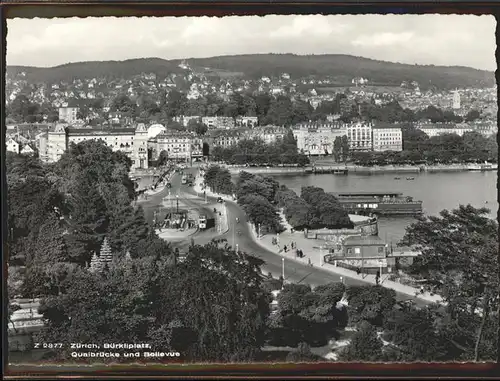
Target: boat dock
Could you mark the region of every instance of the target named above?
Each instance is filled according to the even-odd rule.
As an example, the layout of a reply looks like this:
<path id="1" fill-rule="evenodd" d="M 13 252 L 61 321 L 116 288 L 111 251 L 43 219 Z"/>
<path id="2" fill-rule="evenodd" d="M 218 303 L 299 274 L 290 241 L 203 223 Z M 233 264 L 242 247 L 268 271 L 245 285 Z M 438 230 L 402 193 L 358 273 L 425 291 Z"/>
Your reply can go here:
<path id="1" fill-rule="evenodd" d="M 349 171 L 347 167 L 348 166 L 315 166 L 310 168 L 306 168 L 304 172 L 307 174 L 330 174 L 343 175 L 347 175 Z"/>
<path id="2" fill-rule="evenodd" d="M 416 201 L 409 197 L 405 197 L 402 193 L 398 192 L 384 191 L 386 192 L 347 192 L 331 193 L 336 196 L 342 207 L 350 213 L 369 213 L 382 216 L 387 215 L 398 216 L 396 215 L 417 216 L 423 213 L 422 201 Z"/>

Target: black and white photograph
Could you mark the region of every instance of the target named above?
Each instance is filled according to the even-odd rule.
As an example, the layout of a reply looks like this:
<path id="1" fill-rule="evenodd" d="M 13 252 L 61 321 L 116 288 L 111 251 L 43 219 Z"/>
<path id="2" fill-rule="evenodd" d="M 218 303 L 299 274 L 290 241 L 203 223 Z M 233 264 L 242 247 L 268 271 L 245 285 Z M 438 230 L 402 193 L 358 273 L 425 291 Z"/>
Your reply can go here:
<path id="1" fill-rule="evenodd" d="M 290 363 L 392 363 L 495 362 L 498 355 L 499 294 L 497 173 L 498 169 L 495 17 L 460 15 L 324 15 L 210 16 L 206 17 L 114 17 L 9 19 L 7 23 L 5 96 L 7 207 L 8 364 L 23 364 L 159 364 L 172 367 L 199 364 Z"/>

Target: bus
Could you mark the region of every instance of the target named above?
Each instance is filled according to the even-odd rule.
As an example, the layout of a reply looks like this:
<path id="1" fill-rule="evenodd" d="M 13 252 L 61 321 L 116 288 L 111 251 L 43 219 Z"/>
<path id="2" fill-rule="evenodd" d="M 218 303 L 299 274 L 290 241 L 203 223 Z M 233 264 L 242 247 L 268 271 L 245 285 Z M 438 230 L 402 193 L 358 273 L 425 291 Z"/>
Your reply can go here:
<path id="1" fill-rule="evenodd" d="M 198 223 L 199 229 L 206 229 L 207 225 L 207 220 L 205 216 L 200 216 L 199 219 Z"/>

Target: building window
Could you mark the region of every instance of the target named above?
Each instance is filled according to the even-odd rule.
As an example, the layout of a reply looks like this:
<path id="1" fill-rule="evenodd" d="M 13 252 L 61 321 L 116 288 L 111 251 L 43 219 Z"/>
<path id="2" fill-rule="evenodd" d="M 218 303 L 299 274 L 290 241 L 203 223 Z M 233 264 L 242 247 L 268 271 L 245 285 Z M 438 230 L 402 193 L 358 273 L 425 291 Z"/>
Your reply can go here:
<path id="1" fill-rule="evenodd" d="M 352 254 L 352 248 L 347 248 L 347 254 Z"/>
<path id="2" fill-rule="evenodd" d="M 361 251 L 359 247 L 356 247 L 354 250 L 355 254 L 361 254 Z"/>
<path id="3" fill-rule="evenodd" d="M 384 247 L 378 247 L 378 253 L 384 253 Z"/>

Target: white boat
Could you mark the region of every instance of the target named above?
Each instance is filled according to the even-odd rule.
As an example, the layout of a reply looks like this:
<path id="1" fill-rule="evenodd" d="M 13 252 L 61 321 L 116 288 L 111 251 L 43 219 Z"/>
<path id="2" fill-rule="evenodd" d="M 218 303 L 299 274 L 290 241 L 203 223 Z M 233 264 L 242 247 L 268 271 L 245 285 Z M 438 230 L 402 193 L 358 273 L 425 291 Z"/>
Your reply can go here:
<path id="1" fill-rule="evenodd" d="M 478 171 L 497 170 L 498 168 L 498 164 L 494 164 L 486 162 L 485 162 L 481 164 L 469 164 L 467 167 L 468 170 L 473 171 Z"/>
<path id="2" fill-rule="evenodd" d="M 471 171 L 481 171 L 482 169 L 482 165 L 480 164 L 468 164 L 467 167 L 468 170 Z"/>

